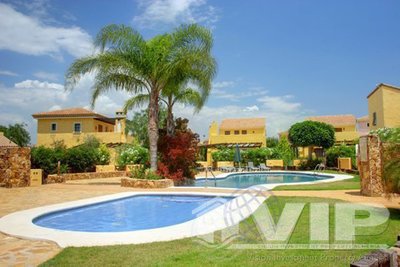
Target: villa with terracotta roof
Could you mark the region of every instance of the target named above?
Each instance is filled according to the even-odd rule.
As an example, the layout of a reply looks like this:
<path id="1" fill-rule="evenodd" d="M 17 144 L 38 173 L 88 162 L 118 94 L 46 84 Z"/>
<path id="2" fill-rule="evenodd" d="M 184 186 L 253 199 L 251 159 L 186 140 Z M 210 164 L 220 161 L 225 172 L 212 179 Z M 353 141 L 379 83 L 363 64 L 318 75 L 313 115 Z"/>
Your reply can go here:
<path id="1" fill-rule="evenodd" d="M 232 118 L 230 119 L 223 119 L 219 127 L 217 122 L 213 121 L 209 128 L 209 137 L 207 147 L 212 148 L 218 146 L 223 146 L 232 147 L 237 144 L 243 148 L 266 147 L 266 118 Z M 208 149 L 207 158 L 207 162 L 211 164 L 211 151 L 212 150 Z"/>
<path id="2" fill-rule="evenodd" d="M 117 111 L 115 118 L 110 118 L 105 116 L 83 108 L 70 108 L 66 109 L 36 113 L 32 115 L 38 121 L 37 126 L 37 140 L 36 145 L 50 146 L 57 141 L 63 141 L 67 147 L 72 147 L 80 144 L 89 136 L 93 136 L 99 139 L 102 143 L 111 144 L 117 144 L 131 142 L 133 139 L 125 134 L 126 115 L 121 111 Z"/>

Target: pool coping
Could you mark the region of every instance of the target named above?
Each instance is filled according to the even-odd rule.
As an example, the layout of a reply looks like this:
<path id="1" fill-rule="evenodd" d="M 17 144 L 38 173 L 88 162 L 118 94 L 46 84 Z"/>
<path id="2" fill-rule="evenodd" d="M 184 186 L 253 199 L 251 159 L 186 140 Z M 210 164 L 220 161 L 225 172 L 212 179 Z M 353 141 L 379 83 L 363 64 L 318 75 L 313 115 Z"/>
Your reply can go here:
<path id="1" fill-rule="evenodd" d="M 249 189 L 249 193 L 257 201 L 243 202 L 246 198 L 242 192 L 238 193 L 178 192 L 153 191 L 149 192 L 125 192 L 97 197 L 44 206 L 12 213 L 0 218 L 0 232 L 13 236 L 26 239 L 52 241 L 56 243 L 61 247 L 75 246 L 75 247 L 132 244 L 137 244 L 164 241 L 168 241 L 208 234 L 237 224 L 251 215 L 268 197 L 265 193 L 260 194 L 261 190 L 257 190 L 257 194 L 253 195 L 255 189 Z M 218 197 L 234 196 L 235 198 L 216 208 L 203 214 L 196 218 L 185 222 L 169 226 L 151 229 L 119 232 L 90 232 L 61 230 L 43 227 L 34 224 L 33 220 L 38 217 L 52 212 L 84 206 L 96 203 L 134 196 L 137 195 L 179 195 L 202 196 L 216 196 L 212 201 L 218 201 Z M 248 208 L 244 209 L 237 209 L 235 205 L 240 208 L 245 202 Z M 229 220 L 225 219 L 227 208 L 229 208 Z"/>
<path id="2" fill-rule="evenodd" d="M 274 174 L 287 173 L 298 174 L 298 173 L 302 174 L 313 175 L 328 176 L 333 178 L 324 179 L 317 181 L 302 182 L 288 183 L 282 183 L 260 184 L 256 185 L 263 187 L 267 190 L 271 190 L 276 187 L 279 186 L 303 185 L 324 183 L 340 181 L 353 178 L 355 176 L 348 174 L 324 173 L 320 172 L 306 171 L 295 171 L 279 170 L 277 171 L 271 171 L 241 172 L 237 172 L 223 173 L 216 176 L 215 175 L 215 179 L 224 179 L 231 175 L 244 174 Z M 233 190 L 245 190 L 248 188 L 231 188 L 225 187 L 203 186 L 205 187 L 197 186 L 180 186 L 177 188 L 183 188 L 187 189 L 192 188 L 220 189 Z M 199 179 L 201 180 L 206 178 L 204 177 L 197 177 L 196 180 Z M 214 180 L 214 177 L 208 178 L 210 181 Z"/>

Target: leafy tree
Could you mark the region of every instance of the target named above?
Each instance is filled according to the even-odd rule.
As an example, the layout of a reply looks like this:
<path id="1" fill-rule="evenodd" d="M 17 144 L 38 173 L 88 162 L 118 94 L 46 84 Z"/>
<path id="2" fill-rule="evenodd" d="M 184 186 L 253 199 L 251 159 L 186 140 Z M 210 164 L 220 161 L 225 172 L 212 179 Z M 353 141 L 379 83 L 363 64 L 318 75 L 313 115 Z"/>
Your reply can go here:
<path id="1" fill-rule="evenodd" d="M 273 148 L 277 146 L 279 142 L 279 139 L 275 137 L 267 137 L 266 140 L 267 147 L 272 148 Z"/>
<path id="2" fill-rule="evenodd" d="M 8 127 L 0 125 L 0 132 L 3 132 L 5 137 L 6 137 L 18 145 L 18 146 L 23 147 L 28 146 L 30 142 L 30 135 L 28 131 L 24 128 L 27 126 L 25 123 L 17 123 L 13 125 L 9 125 Z"/>
<path id="3" fill-rule="evenodd" d="M 288 141 L 286 137 L 281 137 L 277 146 L 276 147 L 277 152 L 282 160 L 283 160 L 285 168 L 290 165 L 294 157 L 294 154 L 293 149 Z"/>
<path id="4" fill-rule="evenodd" d="M 196 157 L 198 150 L 199 137 L 188 128 L 188 120 L 179 118 L 175 122 L 175 135 L 171 136 L 165 133 L 161 133 L 159 142 L 160 160 L 158 174 L 166 178 L 172 179 L 176 182 L 181 182 L 186 178 L 193 179 L 195 174 L 196 162 Z"/>
<path id="5" fill-rule="evenodd" d="M 206 99 L 211 89 L 211 82 L 216 72 L 216 63 L 211 54 L 213 40 L 211 32 L 207 29 L 195 24 L 180 26 L 171 33 L 156 36 L 147 41 L 137 32 L 130 27 L 122 25 L 111 25 L 104 27 L 96 37 L 95 46 L 99 49 L 99 53 L 76 60 L 70 67 L 66 76 L 66 82 L 67 88 L 72 89 L 84 74 L 94 72 L 96 76 L 92 94 L 92 106 L 101 94 L 106 92 L 113 88 L 126 91 L 135 95 L 145 93 L 149 94 L 148 115 L 149 119 L 148 126 L 148 132 L 150 152 L 150 161 L 152 170 L 157 170 L 157 148 L 159 123 L 158 119 L 159 101 L 160 94 L 173 83 L 181 84 L 182 79 L 195 85 Z"/>
<path id="6" fill-rule="evenodd" d="M 313 146 L 321 147 L 326 149 L 333 146 L 335 141 L 335 132 L 333 126 L 325 123 L 314 121 L 305 121 L 294 124 L 290 127 L 288 137 L 291 144 L 298 147 L 310 147 L 310 151 Z M 309 160 L 313 156 L 309 153 Z"/>
<path id="7" fill-rule="evenodd" d="M 148 127 L 147 128 L 148 122 L 148 111 L 146 110 L 142 110 L 134 113 L 132 119 L 126 121 L 126 133 L 129 134 L 133 135 L 140 145 L 141 145 L 146 148 L 149 148 Z M 159 126 L 160 128 L 164 127 L 165 122 L 166 118 L 166 109 L 161 106 L 159 110 Z"/>

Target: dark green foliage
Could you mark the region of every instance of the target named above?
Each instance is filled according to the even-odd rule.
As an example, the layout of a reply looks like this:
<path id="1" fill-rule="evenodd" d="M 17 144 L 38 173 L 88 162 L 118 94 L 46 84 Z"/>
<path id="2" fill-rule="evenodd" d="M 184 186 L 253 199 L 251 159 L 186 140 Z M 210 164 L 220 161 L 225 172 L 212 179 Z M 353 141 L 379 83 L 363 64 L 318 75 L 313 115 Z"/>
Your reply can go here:
<path id="1" fill-rule="evenodd" d="M 62 142 L 55 142 L 51 148 L 49 148 L 42 146 L 32 148 L 31 155 L 31 160 L 32 168 L 38 168 L 43 169 L 45 178 L 49 174 L 54 174 L 58 172 L 57 167 L 59 160 L 60 162 L 60 173 L 71 172 L 80 172 L 95 171 L 95 165 L 108 164 L 110 159 L 110 155 L 106 147 L 99 142 L 95 137 L 88 137 L 82 145 L 67 149 Z"/>
<path id="2" fill-rule="evenodd" d="M 66 164 L 65 159 L 66 147 L 59 145 L 52 148 L 48 148 L 43 146 L 33 147 L 31 151 L 31 168 L 37 168 L 42 169 L 44 177 L 47 177 L 47 175 L 57 173 L 58 160 L 61 163 L 60 170 L 61 173 L 67 172 L 68 168 Z"/>
<path id="3" fill-rule="evenodd" d="M 131 177 L 137 179 L 157 180 L 162 179 L 162 177 L 153 171 L 144 167 L 140 168 L 133 168 L 131 172 Z"/>
<path id="4" fill-rule="evenodd" d="M 323 162 L 322 161 L 321 159 L 309 159 L 306 161 L 302 161 L 299 166 L 299 169 L 302 170 L 314 170 L 316 166 L 317 165 Z"/>
<path id="5" fill-rule="evenodd" d="M 135 112 L 131 120 L 126 120 L 126 134 L 133 135 L 140 145 L 146 148 L 149 148 L 148 127 L 148 111 L 149 110 L 145 109 L 138 112 Z M 159 113 L 159 127 L 160 129 L 164 127 L 166 122 L 167 115 L 167 111 L 164 107 L 160 106 Z"/>
<path id="6" fill-rule="evenodd" d="M 279 142 L 279 139 L 275 137 L 267 137 L 266 139 L 266 143 L 268 148 L 273 148 L 277 146 Z"/>
<path id="7" fill-rule="evenodd" d="M 325 123 L 313 121 L 303 121 L 305 122 L 300 122 L 293 125 L 291 127 L 289 130 L 289 134 L 288 138 L 292 145 L 300 147 L 317 146 L 319 147 L 328 148 L 333 146 L 335 141 L 335 132 L 333 126 Z"/>
<path id="8" fill-rule="evenodd" d="M 0 132 L 3 132 L 5 137 L 6 137 L 10 140 L 18 145 L 18 146 L 23 147 L 28 146 L 30 142 L 30 135 L 28 131 L 24 128 L 27 126 L 25 123 L 17 123 L 13 125 L 9 125 L 8 127 L 0 125 Z"/>
<path id="9" fill-rule="evenodd" d="M 340 145 L 341 146 L 336 146 L 329 148 L 326 152 L 326 163 L 328 167 L 338 167 L 337 159 L 340 158 L 346 157 L 350 157 L 352 160 L 352 165 L 354 169 L 356 166 L 356 153 L 355 148 L 354 146 L 350 146 Z"/>

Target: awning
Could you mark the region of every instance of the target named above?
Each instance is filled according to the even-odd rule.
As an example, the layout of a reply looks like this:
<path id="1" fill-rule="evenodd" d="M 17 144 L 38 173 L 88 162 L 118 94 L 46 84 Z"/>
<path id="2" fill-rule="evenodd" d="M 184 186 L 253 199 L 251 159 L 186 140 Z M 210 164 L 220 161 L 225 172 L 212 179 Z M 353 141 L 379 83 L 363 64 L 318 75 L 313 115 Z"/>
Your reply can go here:
<path id="1" fill-rule="evenodd" d="M 213 148 L 221 147 L 232 148 L 236 147 L 237 144 L 239 148 L 258 148 L 262 146 L 262 144 L 261 142 L 257 142 L 255 143 L 227 143 L 209 144 L 201 144 L 199 145 L 200 147 Z"/>

